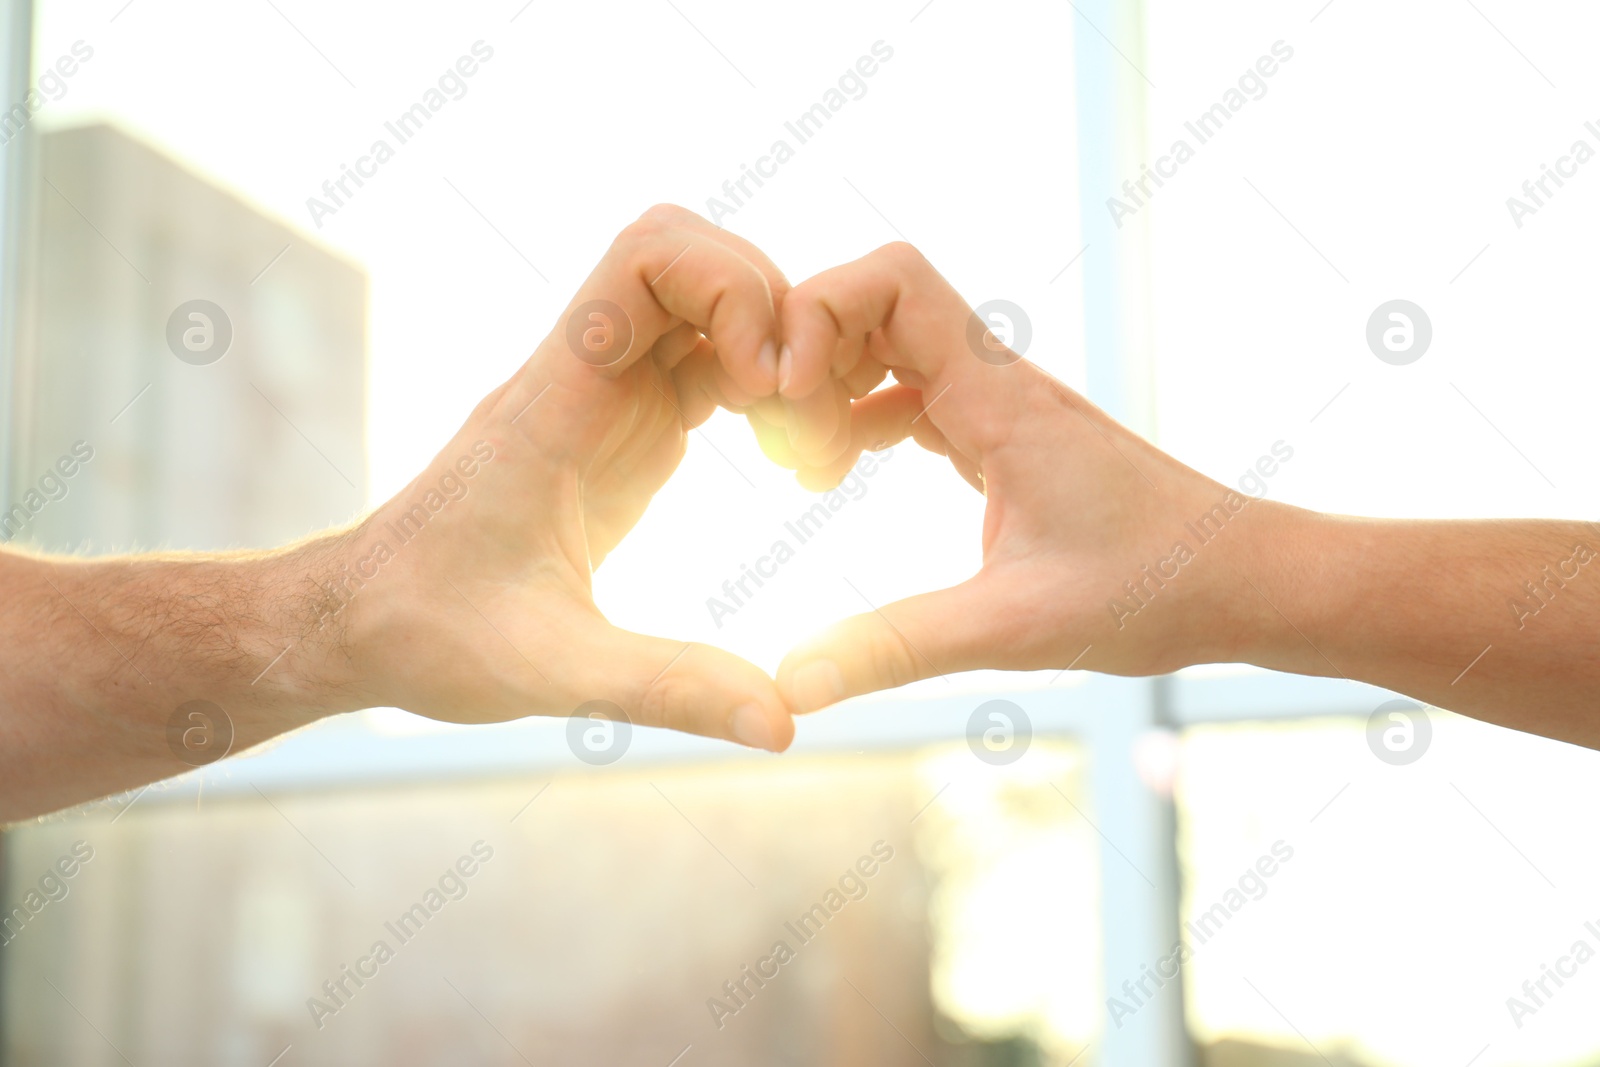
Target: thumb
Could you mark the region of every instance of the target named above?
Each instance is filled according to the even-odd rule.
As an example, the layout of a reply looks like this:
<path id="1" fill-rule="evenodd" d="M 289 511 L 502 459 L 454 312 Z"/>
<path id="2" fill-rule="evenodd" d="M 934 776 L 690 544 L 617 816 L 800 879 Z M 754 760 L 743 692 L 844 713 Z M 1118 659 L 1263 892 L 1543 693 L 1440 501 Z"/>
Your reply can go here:
<path id="1" fill-rule="evenodd" d="M 597 665 L 597 676 L 591 679 L 591 691 L 618 705 L 635 724 L 679 730 L 775 752 L 786 749 L 795 735 L 793 721 L 771 678 L 752 663 L 712 646 L 647 636 L 608 626 L 592 639 L 583 660 Z"/>
<path id="2" fill-rule="evenodd" d="M 988 607 L 991 602 L 975 579 L 949 589 L 915 596 L 842 621 L 790 652 L 779 667 L 777 685 L 790 707 L 800 713 L 811 712 L 851 697 L 904 685 L 921 679 L 985 667 L 992 656 L 986 650 L 998 640 Z"/>

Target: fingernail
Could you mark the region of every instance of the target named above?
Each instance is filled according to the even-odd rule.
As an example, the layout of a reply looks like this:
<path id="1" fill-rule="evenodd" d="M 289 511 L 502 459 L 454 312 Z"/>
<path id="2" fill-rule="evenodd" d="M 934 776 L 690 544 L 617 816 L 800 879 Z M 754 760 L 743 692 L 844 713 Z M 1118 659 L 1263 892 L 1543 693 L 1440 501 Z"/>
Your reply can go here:
<path id="1" fill-rule="evenodd" d="M 774 342 L 769 339 L 763 345 L 758 355 L 758 363 L 767 381 L 776 381 L 779 373 L 778 366 L 778 359 Z"/>
<path id="2" fill-rule="evenodd" d="M 736 708 L 731 720 L 731 730 L 736 740 L 749 747 L 769 751 L 776 751 L 776 745 L 764 712 L 758 705 L 746 704 Z"/>
<path id="3" fill-rule="evenodd" d="M 815 711 L 842 700 L 846 694 L 841 672 L 833 661 L 819 658 L 796 669 L 793 681 L 794 694 L 801 711 Z"/>
<path id="4" fill-rule="evenodd" d="M 780 392 L 785 391 L 788 387 L 790 380 L 792 368 L 792 351 L 789 345 L 785 344 L 779 353 L 778 362 L 778 387 Z"/>

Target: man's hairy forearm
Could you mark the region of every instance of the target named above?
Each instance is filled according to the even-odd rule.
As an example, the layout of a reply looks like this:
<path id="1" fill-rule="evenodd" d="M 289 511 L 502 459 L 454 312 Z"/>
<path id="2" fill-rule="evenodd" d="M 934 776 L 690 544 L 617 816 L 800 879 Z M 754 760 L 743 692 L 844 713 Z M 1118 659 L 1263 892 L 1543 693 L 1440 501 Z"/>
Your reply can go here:
<path id="1" fill-rule="evenodd" d="M 1300 673 L 1349 677 L 1389 688 L 1437 706 L 1510 727 L 1600 748 L 1600 562 L 1600 530 L 1592 523 L 1551 520 L 1414 521 L 1347 518 L 1276 506 L 1252 538 L 1260 597 L 1259 628 L 1243 658 L 1263 666 Z"/>
<path id="2" fill-rule="evenodd" d="M 185 703 L 204 700 L 222 709 L 233 728 L 232 752 L 241 750 L 330 713 L 362 705 L 350 652 L 348 616 L 330 602 L 332 577 L 347 550 L 348 534 L 336 534 L 266 554 L 170 555 L 101 559 L 55 558 L 0 552 L 0 584 L 8 598 L 0 630 L 0 822 L 13 820 L 180 773 L 198 760 L 182 758 L 169 743 L 169 723 Z"/>

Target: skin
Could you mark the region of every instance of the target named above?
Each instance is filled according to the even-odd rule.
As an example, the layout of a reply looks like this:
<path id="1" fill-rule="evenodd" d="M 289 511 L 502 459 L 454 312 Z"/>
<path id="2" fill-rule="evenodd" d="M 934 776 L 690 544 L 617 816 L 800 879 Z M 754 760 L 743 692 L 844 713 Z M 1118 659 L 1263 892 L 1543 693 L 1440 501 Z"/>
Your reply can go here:
<path id="1" fill-rule="evenodd" d="M 1574 521 L 1400 522 L 1337 517 L 1243 497 L 1167 456 L 986 334 L 954 290 L 909 246 L 893 245 L 792 288 L 759 251 L 680 208 L 658 207 L 623 232 L 526 365 L 482 402 L 424 473 L 360 524 L 272 552 L 75 559 L 0 552 L 0 639 L 0 821 L 13 821 L 180 773 L 191 765 L 171 745 L 188 701 L 208 700 L 227 714 L 235 752 L 338 712 L 385 705 L 466 724 L 572 712 L 592 700 L 610 701 L 631 719 L 781 752 L 794 736 L 790 710 L 809 711 L 853 696 L 959 670 L 1068 668 L 1151 675 L 1202 662 L 1245 662 L 1279 670 L 1360 679 L 1496 723 L 1600 748 L 1600 725 L 1590 711 L 1600 690 L 1598 528 Z M 683 456 L 687 433 L 720 405 L 745 412 L 767 451 L 816 489 L 836 485 L 864 450 L 909 438 L 942 455 L 986 498 L 983 569 L 969 581 L 842 622 L 789 654 L 775 680 L 721 649 L 625 632 L 608 624 L 591 599 L 591 573 L 632 527 Z M 621 306 L 633 340 L 577 356 L 566 323 L 595 298 Z M 1200 538 L 1191 526 L 1209 514 L 1212 531 Z M 1192 552 L 1173 572 L 1176 542 Z"/>
<path id="2" fill-rule="evenodd" d="M 591 597 L 591 573 L 634 524 L 683 456 L 688 432 L 733 394 L 746 405 L 777 391 L 777 312 L 788 283 L 757 250 L 682 209 L 659 206 L 623 231 L 526 365 L 486 398 L 418 479 L 358 525 L 270 553 L 151 556 L 94 560 L 0 553 L 0 586 L 8 593 L 0 634 L 0 820 L 15 820 L 180 773 L 190 766 L 169 747 L 168 724 L 181 704 L 204 699 L 223 709 L 234 728 L 233 752 L 339 712 L 389 705 L 452 722 L 489 722 L 536 714 L 566 716 L 590 700 L 611 701 L 632 720 L 781 751 L 793 739 L 793 721 L 771 678 L 758 668 L 717 648 L 625 632 L 606 622 Z M 608 299 L 623 308 L 635 334 L 624 359 L 614 349 L 580 360 L 569 345 L 565 326 L 574 309 L 592 299 Z M 394 532 L 418 506 L 425 523 L 404 540 Z"/>
<path id="3" fill-rule="evenodd" d="M 830 390 L 819 368 L 838 381 L 890 370 L 899 384 L 852 402 L 852 446 L 826 465 L 775 449 L 811 486 L 835 485 L 865 448 L 910 438 L 942 455 L 986 498 L 982 569 L 970 580 L 843 621 L 789 653 L 777 673 L 780 690 L 800 712 L 939 674 L 983 668 L 1026 670 L 1072 667 L 1126 675 L 1153 675 L 1204 662 L 1242 662 L 1293 673 L 1358 679 L 1486 721 L 1600 748 L 1600 558 L 1600 526 L 1570 521 L 1392 521 L 1328 515 L 1244 496 L 1196 472 L 1121 426 L 1078 394 L 997 343 L 948 283 L 912 247 L 898 243 L 799 284 L 782 301 L 783 336 L 799 368 L 784 393 Z M 1176 562 L 1176 543 L 1185 542 L 1192 558 Z"/>

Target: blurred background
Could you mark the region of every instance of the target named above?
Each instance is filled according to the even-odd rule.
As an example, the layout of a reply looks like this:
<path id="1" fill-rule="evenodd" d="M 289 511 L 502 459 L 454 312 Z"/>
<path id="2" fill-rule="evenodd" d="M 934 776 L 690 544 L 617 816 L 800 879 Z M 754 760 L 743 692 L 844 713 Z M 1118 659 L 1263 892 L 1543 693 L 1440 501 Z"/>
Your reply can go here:
<path id="1" fill-rule="evenodd" d="M 761 245 L 794 281 L 898 238 L 916 243 L 972 303 L 1011 301 L 1032 328 L 1027 355 L 1190 464 L 1229 485 L 1284 448 L 1265 493 L 1304 506 L 1371 515 L 1593 517 L 1600 502 L 1587 426 L 1600 378 L 1592 316 L 1600 175 L 1600 77 L 1589 55 L 1600 12 L 1568 2 L 1326 0 L 820 3 L 780 9 L 704 0 L 572 5 L 522 0 L 435 5 L 275 0 L 2 0 L 0 191 L 0 540 L 61 552 L 270 546 L 349 519 L 401 487 L 540 340 L 618 229 L 656 201 L 680 202 Z M 782 759 L 642 728 L 602 766 L 554 719 L 461 729 L 383 708 L 343 717 L 155 786 L 5 830 L 0 868 L 0 1064 L 144 1064 L 1135 1065 L 1571 1065 L 1600 1063 L 1600 968 L 1570 964 L 1600 950 L 1600 756 L 1410 705 L 1371 687 L 1221 666 L 1143 681 L 1065 672 L 945 677 L 808 717 Z M 695 433 L 683 467 L 596 578 L 597 600 L 618 625 L 719 644 L 773 670 L 787 647 L 837 616 L 969 576 L 978 564 L 982 503 L 939 459 L 898 447 L 845 509 L 745 606 L 720 620 L 706 606 L 812 502 L 729 415 Z M 1397 299 L 1430 338 L 1398 356 L 1369 344 L 1369 320 Z M 760 186 L 735 184 L 782 140 L 793 152 Z M 1413 732 L 1403 755 L 1376 739 L 1402 719 Z M 793 125 L 819 103 L 830 116 L 802 138 Z M 48 473 L 64 454 L 83 461 L 69 480 Z M 1451 560 L 1417 561 L 1450 582 Z"/>

